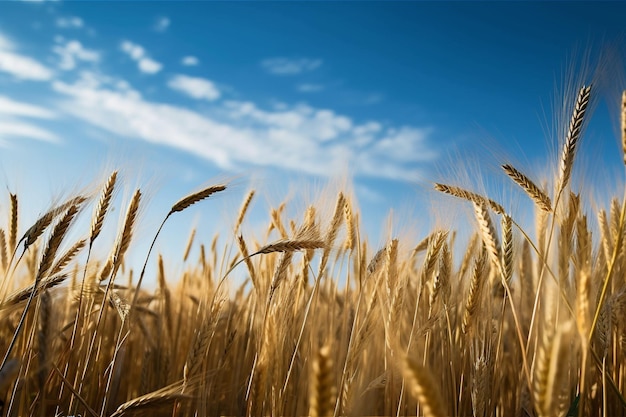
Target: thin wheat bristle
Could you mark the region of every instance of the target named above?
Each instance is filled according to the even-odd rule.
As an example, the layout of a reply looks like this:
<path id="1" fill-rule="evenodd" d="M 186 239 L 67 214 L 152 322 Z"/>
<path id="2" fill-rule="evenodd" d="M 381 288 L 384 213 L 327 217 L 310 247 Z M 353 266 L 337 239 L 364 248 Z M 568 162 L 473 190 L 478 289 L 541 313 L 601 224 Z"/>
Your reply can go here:
<path id="1" fill-rule="evenodd" d="M 547 212 L 551 212 L 552 210 L 550 197 L 543 191 L 531 180 L 525 175 L 509 164 L 501 165 L 506 174 L 526 192 L 539 208 Z"/>
<path id="2" fill-rule="evenodd" d="M 198 202 L 207 198 L 213 194 L 219 192 L 223 191 L 228 187 L 225 185 L 215 185 L 206 188 L 198 192 L 192 194 L 180 200 L 171 207 L 170 213 L 179 212 L 184 210 L 194 204 Z"/>

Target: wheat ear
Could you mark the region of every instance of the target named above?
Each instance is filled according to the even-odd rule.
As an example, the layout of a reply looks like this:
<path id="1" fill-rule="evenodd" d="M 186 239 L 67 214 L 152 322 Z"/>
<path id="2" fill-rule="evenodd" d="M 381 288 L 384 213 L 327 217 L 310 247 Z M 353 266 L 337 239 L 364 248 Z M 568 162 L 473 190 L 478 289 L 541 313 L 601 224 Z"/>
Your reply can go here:
<path id="1" fill-rule="evenodd" d="M 210 196 L 215 193 L 223 191 L 226 189 L 226 185 L 215 185 L 206 188 L 200 191 L 187 196 L 180 200 L 171 207 L 170 213 L 179 212 L 184 210 L 194 204 L 209 197 Z"/>
<path id="2" fill-rule="evenodd" d="M 240 209 L 239 212 L 235 225 L 234 229 L 235 233 L 239 230 L 239 228 L 243 222 L 243 220 L 247 212 L 253 198 L 255 194 L 255 190 L 250 190 L 246 196 Z"/>
<path id="3" fill-rule="evenodd" d="M 513 241 L 512 218 L 508 215 L 502 215 L 501 227 L 502 225 L 502 262 L 504 279 L 509 283 L 511 279 L 513 274 Z"/>
<path id="4" fill-rule="evenodd" d="M 37 275 L 36 282 L 47 275 L 57 251 L 70 225 L 78 211 L 78 205 L 72 205 L 61 219 L 55 226 L 49 239 L 46 247 L 44 250 Z"/>
<path id="5" fill-rule="evenodd" d="M 469 290 L 465 306 L 465 309 L 462 320 L 462 327 L 461 327 L 463 334 L 466 334 L 469 330 L 479 304 L 482 290 L 483 280 L 486 265 L 487 255 L 484 246 L 479 256 L 474 262 L 472 273 L 472 275 L 469 286 Z"/>
<path id="6" fill-rule="evenodd" d="M 314 362 L 312 376 L 310 379 L 310 406 L 309 415 L 312 417 L 320 417 L 332 415 L 335 405 L 336 400 L 335 396 L 334 377 L 332 370 L 332 360 L 330 356 L 331 351 L 329 344 L 320 349 Z"/>
<path id="7" fill-rule="evenodd" d="M 13 251 L 15 250 L 17 234 L 18 224 L 18 202 L 17 195 L 10 193 L 11 207 L 10 215 L 9 238 L 9 250 Z"/>
<path id="8" fill-rule="evenodd" d="M 504 208 L 498 203 L 493 200 L 484 197 L 478 194 L 464 189 L 456 186 L 447 185 L 439 183 L 435 183 L 435 189 L 443 193 L 447 194 L 479 204 L 483 204 L 490 207 L 492 210 L 498 214 L 504 214 L 505 212 Z"/>
<path id="9" fill-rule="evenodd" d="M 193 397 L 182 393 L 183 384 L 181 381 L 176 383 L 128 401 L 119 406 L 115 412 L 110 417 L 121 417 L 125 415 L 133 414 L 146 411 L 148 409 L 161 408 L 165 406 L 174 404 L 175 401 L 188 400 Z"/>
<path id="10" fill-rule="evenodd" d="M 583 126 L 584 118 L 590 98 L 591 86 L 583 86 L 580 90 L 577 98 L 570 123 L 561 158 L 559 184 L 557 195 L 559 195 L 569 182 L 572 168 L 577 146 Z"/>
<path id="11" fill-rule="evenodd" d="M 90 234 L 90 246 L 99 235 L 102 229 L 103 223 L 109 207 L 113 194 L 117 178 L 117 171 L 114 171 L 109 177 L 103 189 L 99 200 L 93 215 Z"/>
<path id="12" fill-rule="evenodd" d="M 403 369 L 404 378 L 412 394 L 421 406 L 425 417 L 442 417 L 450 415 L 446 411 L 440 391 L 437 387 L 437 382 L 429 370 L 411 358 L 407 356 Z"/>
<path id="13" fill-rule="evenodd" d="M 83 203 L 87 198 L 80 196 L 79 197 L 75 197 L 47 212 L 36 221 L 25 233 L 19 242 L 24 241 L 24 250 L 25 250 L 36 241 L 52 222 L 54 218 L 69 208 L 74 205 L 78 206 Z"/>
<path id="14" fill-rule="evenodd" d="M 545 330 L 537 356 L 535 375 L 533 386 L 533 394 L 538 412 L 540 416 L 552 416 L 558 413 L 558 400 L 563 388 L 563 380 L 566 378 L 568 371 L 567 365 L 569 356 L 571 352 L 568 335 L 572 325 L 571 321 L 559 326 L 555 333 Z"/>
<path id="15" fill-rule="evenodd" d="M 621 113 L 621 135 L 624 157 L 624 162 L 626 165 L 626 90 L 624 90 L 622 94 Z"/>
<path id="16" fill-rule="evenodd" d="M 506 174 L 516 183 L 522 188 L 541 210 L 548 212 L 552 212 L 551 202 L 550 197 L 543 191 L 531 180 L 525 175 L 509 164 L 506 164 L 501 166 Z"/>
<path id="17" fill-rule="evenodd" d="M 345 250 L 352 250 L 355 248 L 356 240 L 356 233 L 352 208 L 350 203 L 347 199 L 344 208 L 344 213 L 346 228 L 346 238 L 344 246 Z"/>
<path id="18" fill-rule="evenodd" d="M 475 215 L 478 222 L 483 242 L 487 248 L 490 259 L 497 271 L 501 271 L 501 250 L 497 235 L 489 213 L 485 205 L 481 203 L 474 202 Z"/>
<path id="19" fill-rule="evenodd" d="M 68 265 L 71 261 L 84 247 L 87 241 L 83 239 L 77 242 L 62 255 L 58 259 L 55 263 L 50 270 L 50 275 L 54 275 L 60 272 L 64 267 Z"/>
<path id="20" fill-rule="evenodd" d="M 6 270 L 8 266 L 7 263 L 8 259 L 7 254 L 7 244 L 6 235 L 4 229 L 0 229 L 0 258 L 1 266 L 3 270 Z"/>

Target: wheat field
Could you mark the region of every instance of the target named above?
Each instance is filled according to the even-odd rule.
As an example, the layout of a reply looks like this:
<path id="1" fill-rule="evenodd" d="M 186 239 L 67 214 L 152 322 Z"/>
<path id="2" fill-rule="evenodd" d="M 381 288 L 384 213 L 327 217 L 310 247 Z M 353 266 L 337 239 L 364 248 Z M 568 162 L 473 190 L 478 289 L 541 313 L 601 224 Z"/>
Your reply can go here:
<path id="1" fill-rule="evenodd" d="M 559 160 L 554 162 L 556 175 L 542 184 L 510 164 L 502 165 L 502 175 L 511 179 L 510 187 L 520 187 L 532 202 L 536 232 L 522 228 L 501 202 L 457 185 L 437 183 L 433 186 L 452 202 L 474 208 L 475 219 L 470 240 L 457 243 L 455 229 L 434 229 L 417 242 L 393 238 L 377 248 L 363 235 L 356 203 L 346 192 L 334 196 L 334 212 L 327 217 L 313 204 L 296 218 L 287 218 L 284 205 L 271 210 L 264 241 L 241 232 L 255 190 L 246 194 L 226 246 L 197 242 L 192 232 L 183 259 L 168 259 L 149 251 L 142 271 L 125 268 L 124 257 L 133 241 L 137 219 L 144 204 L 142 190 L 135 190 L 117 227 L 117 237 L 107 257 L 91 256 L 105 222 L 111 223 L 112 198 L 121 186 L 116 170 L 103 182 L 97 195 L 76 195 L 53 207 L 26 230 L 19 230 L 20 196 L 9 193 L 2 206 L 7 208 L 0 234 L 0 267 L 4 273 L 0 286 L 0 396 L 3 416 L 218 416 L 222 415 L 327 416 L 351 415 L 498 416 L 626 416 L 626 251 L 625 247 L 626 193 L 595 213 L 586 211 L 589 193 L 570 184 L 593 88 L 583 85 L 576 96 Z M 195 204 L 215 204 L 211 196 L 229 189 L 226 184 L 214 184 L 174 203 L 160 226 Z M 68 242 L 67 233 L 79 217 L 90 219 L 81 240 Z M 622 95 L 621 132 L 626 163 L 626 92 Z M 184 264 L 181 276 L 168 276 L 168 265 Z M 155 290 L 145 290 L 144 279 L 158 282 Z M 155 265 L 156 276 L 146 277 L 147 265 Z M 191 247 L 199 248 L 199 260 L 189 256 Z"/>

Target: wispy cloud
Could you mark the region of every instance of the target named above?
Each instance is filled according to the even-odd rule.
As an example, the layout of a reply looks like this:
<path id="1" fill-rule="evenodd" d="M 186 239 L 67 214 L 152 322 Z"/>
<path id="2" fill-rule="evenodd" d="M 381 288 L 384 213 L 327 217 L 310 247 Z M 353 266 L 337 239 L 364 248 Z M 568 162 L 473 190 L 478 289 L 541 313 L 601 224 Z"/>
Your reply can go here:
<path id="1" fill-rule="evenodd" d="M 321 66 L 323 62 L 321 59 L 317 59 L 301 58 L 293 59 L 282 57 L 272 58 L 266 59 L 261 62 L 261 66 L 267 71 L 272 74 L 279 75 L 294 75 L 315 70 Z"/>
<path id="2" fill-rule="evenodd" d="M 64 42 L 63 40 L 59 39 L 60 44 L 53 46 L 53 52 L 58 55 L 60 60 L 58 66 L 63 70 L 71 70 L 75 68 L 77 64 L 77 61 L 81 61 L 95 63 L 99 62 L 100 58 L 100 54 L 96 51 L 84 48 L 80 41 L 74 40 Z"/>
<path id="3" fill-rule="evenodd" d="M 31 118 L 38 119 L 52 119 L 56 117 L 55 113 L 43 108 L 14 100 L 5 96 L 0 96 L 0 142 L 6 142 L 7 139 L 16 138 L 24 138 L 45 141 L 55 143 L 59 141 L 58 137 L 53 133 L 46 130 L 30 121 L 25 119 Z"/>
<path id="4" fill-rule="evenodd" d="M 0 114 L 11 116 L 15 116 L 44 119 L 52 119 L 56 117 L 55 113 L 47 109 L 27 103 L 17 101 L 5 96 L 0 96 Z"/>
<path id="5" fill-rule="evenodd" d="M 84 22 L 80 17 L 74 16 L 70 16 L 72 17 L 61 17 L 57 18 L 55 23 L 58 28 L 64 28 L 62 29 L 71 28 L 81 28 L 84 26 Z"/>
<path id="6" fill-rule="evenodd" d="M 154 74 L 159 72 L 162 68 L 162 64 L 148 56 L 144 48 L 141 46 L 132 42 L 126 40 L 122 42 L 120 47 L 122 51 L 126 53 L 132 59 L 137 62 L 139 70 L 144 73 L 149 74 Z"/>
<path id="7" fill-rule="evenodd" d="M 200 99 L 210 101 L 217 100 L 221 96 L 220 92 L 213 82 L 207 79 L 182 75 L 176 75 L 168 81 L 168 86 L 172 89 L 180 92 L 195 99 Z"/>
<path id="8" fill-rule="evenodd" d="M 171 20 L 167 17 L 163 16 L 164 17 L 158 17 L 153 27 L 154 30 L 158 32 L 164 32 L 168 29 L 171 24 Z"/>
<path id="9" fill-rule="evenodd" d="M 181 63 L 182 65 L 187 66 L 195 66 L 199 65 L 199 60 L 197 57 L 193 56 L 186 56 L 182 58 Z"/>
<path id="10" fill-rule="evenodd" d="M 20 54 L 15 51 L 16 47 L 8 38 L 0 33 L 0 72 L 4 72 L 9 74 L 18 79 L 26 80 L 43 81 L 50 80 L 54 73 L 48 68 L 34 59 Z"/>
<path id="11" fill-rule="evenodd" d="M 61 107 L 64 111 L 107 131 L 125 138 L 138 139 L 183 150 L 213 162 L 222 169 L 242 169 L 248 166 L 266 166 L 323 176 L 344 173 L 348 166 L 354 175 L 410 180 L 415 179 L 424 163 L 437 156 L 426 145 L 431 131 L 413 127 L 393 128 L 374 121 L 358 124 L 348 117 L 327 109 L 319 109 L 306 105 L 287 106 L 279 110 L 265 110 L 250 102 L 229 100 L 218 102 L 200 113 L 188 108 L 144 99 L 140 93 L 127 84 L 122 87 L 120 83 L 93 75 L 87 77 L 85 72 L 82 80 L 72 84 L 59 81 L 53 83 L 54 90 L 66 97 Z"/>
<path id="12" fill-rule="evenodd" d="M 297 91 L 301 92 L 306 93 L 318 92 L 324 90 L 324 86 L 320 84 L 310 84 L 304 83 L 306 84 L 299 84 L 297 87 Z"/>

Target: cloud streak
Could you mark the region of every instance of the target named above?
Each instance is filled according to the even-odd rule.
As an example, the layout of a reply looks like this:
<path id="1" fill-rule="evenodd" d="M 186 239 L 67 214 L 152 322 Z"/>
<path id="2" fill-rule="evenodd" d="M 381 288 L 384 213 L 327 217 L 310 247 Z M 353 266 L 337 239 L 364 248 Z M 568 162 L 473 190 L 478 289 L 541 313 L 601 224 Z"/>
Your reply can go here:
<path id="1" fill-rule="evenodd" d="M 4 72 L 9 74 L 18 79 L 24 80 L 45 81 L 52 79 L 53 75 L 53 71 L 36 60 L 27 56 L 15 52 L 16 46 L 0 32 L 0 72 Z"/>
<path id="2" fill-rule="evenodd" d="M 322 65 L 323 61 L 320 59 L 315 59 L 303 58 L 293 59 L 282 57 L 272 58 L 266 59 L 261 62 L 261 66 L 268 72 L 275 75 L 279 75 L 283 76 L 288 75 L 295 75 L 316 70 L 318 68 Z"/>
<path id="3" fill-rule="evenodd" d="M 82 28 L 84 25 L 84 21 L 79 17 L 74 16 L 70 17 L 58 17 L 55 23 L 58 28 L 66 29 L 77 28 Z"/>
<path id="4" fill-rule="evenodd" d="M 31 121 L 23 119 L 44 119 L 48 120 L 56 118 L 56 114 L 48 110 L 41 107 L 17 101 L 5 96 L 0 96 L 0 142 L 5 142 L 9 139 L 14 138 L 21 138 L 39 140 L 54 143 L 58 143 L 59 139 L 56 135 L 34 124 Z"/>
<path id="5" fill-rule="evenodd" d="M 199 60 L 197 57 L 193 56 L 186 56 L 182 58 L 181 63 L 184 66 L 195 66 L 199 65 Z"/>

